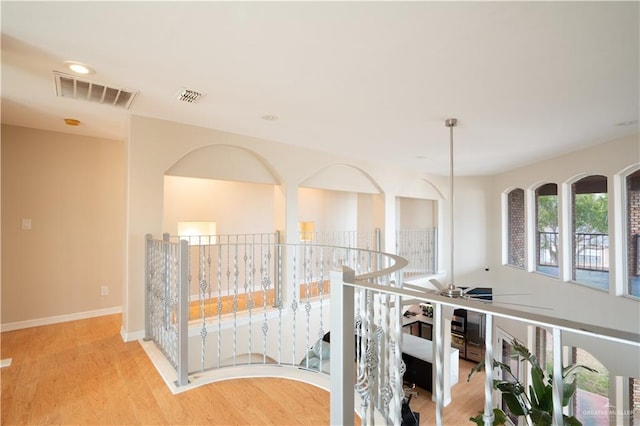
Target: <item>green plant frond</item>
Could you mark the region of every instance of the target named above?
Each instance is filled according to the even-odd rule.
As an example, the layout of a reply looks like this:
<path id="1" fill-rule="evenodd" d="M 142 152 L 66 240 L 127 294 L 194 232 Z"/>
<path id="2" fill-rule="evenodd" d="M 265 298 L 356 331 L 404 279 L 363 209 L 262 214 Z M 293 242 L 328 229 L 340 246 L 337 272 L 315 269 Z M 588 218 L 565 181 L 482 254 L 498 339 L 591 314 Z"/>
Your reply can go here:
<path id="1" fill-rule="evenodd" d="M 470 417 L 469 420 L 479 426 L 484 426 L 483 412 L 479 412 L 479 414 L 474 417 Z"/>
<path id="2" fill-rule="evenodd" d="M 540 403 L 540 402 L 536 393 L 532 386 L 530 384 L 529 389 L 529 391 L 530 399 L 532 407 L 539 407 Z"/>
<path id="3" fill-rule="evenodd" d="M 510 393 L 516 395 L 522 395 L 525 391 L 523 385 L 519 382 L 502 381 L 498 381 L 497 385 L 494 381 L 494 388 L 498 389 L 504 393 Z"/>
<path id="4" fill-rule="evenodd" d="M 545 389 L 546 387 L 544 381 L 544 372 L 540 369 L 531 369 L 531 388 L 530 392 L 531 398 L 535 395 L 536 399 L 540 401 L 544 399 Z"/>
<path id="5" fill-rule="evenodd" d="M 469 382 L 472 377 L 476 374 L 481 372 L 485 370 L 485 365 L 484 360 L 474 366 L 470 371 L 467 377 L 467 382 Z"/>
<path id="6" fill-rule="evenodd" d="M 577 385 L 577 384 L 574 379 L 572 382 L 568 383 L 563 383 L 563 389 L 562 400 L 563 406 L 566 406 L 570 401 L 572 397 L 576 391 Z"/>
<path id="7" fill-rule="evenodd" d="M 494 408 L 493 411 L 494 416 L 493 425 L 498 426 L 506 425 L 507 420 L 507 416 L 502 410 L 498 408 Z M 468 419 L 479 426 L 484 426 L 483 412 L 479 412 L 479 414 L 474 417 Z"/>
<path id="8" fill-rule="evenodd" d="M 501 362 L 493 359 L 493 369 L 499 369 L 509 375 L 510 380 L 500 379 L 493 380 L 493 388 L 500 391 L 504 402 L 512 414 L 516 416 L 528 416 L 534 426 L 551 426 L 553 417 L 553 370 L 548 374 L 541 368 L 535 355 L 531 354 L 528 348 L 514 339 L 511 344 L 512 348 L 511 357 L 526 360 L 531 366 L 530 372 L 531 378 L 528 388 L 525 388 L 518 378 L 513 375 L 510 365 Z M 563 384 L 562 395 L 562 406 L 567 406 L 576 390 L 577 372 L 581 369 L 594 373 L 598 372 L 594 369 L 584 365 L 574 364 L 562 369 Z M 507 423 L 507 415 L 497 407 L 494 411 L 494 425 L 502 425 Z M 467 382 L 477 373 L 485 370 L 485 364 L 484 360 L 471 369 L 467 378 Z M 565 426 L 581 426 L 580 422 L 574 417 L 563 416 Z M 475 417 L 470 418 L 471 421 L 481 426 L 485 425 L 482 412 Z"/>
<path id="9" fill-rule="evenodd" d="M 570 376 L 577 374 L 577 370 L 582 369 L 586 370 L 593 373 L 598 373 L 598 371 L 590 367 L 580 364 L 574 364 L 563 368 L 563 369 L 562 373 L 563 379 Z"/>
<path id="10" fill-rule="evenodd" d="M 552 417 L 550 413 L 544 410 L 532 408 L 530 415 L 532 421 L 534 425 L 539 426 L 548 426 L 552 425 Z"/>
<path id="11" fill-rule="evenodd" d="M 534 368 L 542 370 L 539 364 L 536 356 L 531 353 L 527 347 L 522 344 L 515 338 L 512 343 L 513 347 L 512 352 L 518 355 L 526 360 L 531 364 L 532 368 Z"/>
<path id="12" fill-rule="evenodd" d="M 540 405 L 539 408 L 542 409 L 546 410 L 548 412 L 552 412 L 553 410 L 553 388 L 550 386 L 546 386 L 545 389 L 544 396 Z M 564 407 L 567 404 L 563 404 Z"/>
<path id="13" fill-rule="evenodd" d="M 503 400 L 507 405 L 510 412 L 517 416 L 528 415 L 529 409 L 524 401 L 520 395 L 515 395 L 511 393 L 503 393 L 502 396 Z"/>

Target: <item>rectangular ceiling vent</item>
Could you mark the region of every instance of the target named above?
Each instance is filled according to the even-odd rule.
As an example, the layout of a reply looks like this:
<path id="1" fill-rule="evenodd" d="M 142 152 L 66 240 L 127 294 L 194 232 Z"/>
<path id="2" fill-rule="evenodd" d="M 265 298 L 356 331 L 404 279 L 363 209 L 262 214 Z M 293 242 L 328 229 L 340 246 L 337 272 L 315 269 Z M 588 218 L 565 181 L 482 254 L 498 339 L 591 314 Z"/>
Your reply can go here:
<path id="1" fill-rule="evenodd" d="M 75 76 L 54 71 L 55 84 L 57 96 L 62 97 L 83 100 L 107 105 L 111 105 L 120 108 L 129 109 L 138 93 L 138 92 L 120 88 L 110 87 L 106 85 L 80 79 Z"/>
<path id="2" fill-rule="evenodd" d="M 203 96 L 203 93 L 188 89 L 182 89 L 180 93 L 178 95 L 178 100 L 189 103 L 193 103 L 197 102 L 200 97 Z"/>

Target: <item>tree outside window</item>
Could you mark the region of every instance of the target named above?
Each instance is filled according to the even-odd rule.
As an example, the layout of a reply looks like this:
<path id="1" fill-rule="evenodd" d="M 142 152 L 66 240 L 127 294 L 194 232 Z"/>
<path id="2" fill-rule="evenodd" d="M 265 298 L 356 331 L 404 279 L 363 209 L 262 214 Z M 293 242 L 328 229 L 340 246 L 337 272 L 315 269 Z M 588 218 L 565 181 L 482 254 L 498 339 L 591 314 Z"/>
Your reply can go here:
<path id="1" fill-rule="evenodd" d="M 558 239 L 559 232 L 558 217 L 558 207 L 557 184 L 550 183 L 538 187 L 535 192 L 536 204 L 536 271 L 557 277 L 559 276 L 558 259 L 559 248 Z"/>
<path id="2" fill-rule="evenodd" d="M 608 226 L 608 206 L 607 177 L 594 175 L 583 178 L 572 185 L 573 231 L 573 260 L 572 277 L 574 281 L 604 290 L 609 290 L 609 249 Z"/>

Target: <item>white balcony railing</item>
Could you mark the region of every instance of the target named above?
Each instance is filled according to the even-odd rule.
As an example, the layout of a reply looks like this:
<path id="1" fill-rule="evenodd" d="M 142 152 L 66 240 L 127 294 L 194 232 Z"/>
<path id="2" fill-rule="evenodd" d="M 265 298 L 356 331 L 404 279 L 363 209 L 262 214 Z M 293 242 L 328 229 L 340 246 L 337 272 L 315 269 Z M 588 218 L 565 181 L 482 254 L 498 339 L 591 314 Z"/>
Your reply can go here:
<path id="1" fill-rule="evenodd" d="M 225 371 L 225 377 L 244 376 L 265 367 L 277 367 L 269 373 L 284 375 L 293 370 L 323 378 L 330 371 L 331 424 L 353 424 L 354 409 L 364 424 L 373 424 L 375 416 L 382 416 L 384 423 L 399 425 L 401 421 L 400 411 L 403 398 L 402 325 L 401 308 L 403 301 L 424 301 L 434 305 L 433 345 L 434 349 L 434 398 L 436 402 L 436 424 L 441 425 L 447 391 L 445 344 L 450 327 L 446 326 L 454 307 L 486 313 L 485 333 L 486 347 L 485 418 L 490 425 L 494 406 L 492 392 L 493 318 L 500 317 L 548 328 L 553 332 L 554 391 L 554 424 L 562 424 L 561 394 L 562 334 L 567 331 L 628 345 L 640 346 L 640 337 L 635 334 L 500 307 L 462 298 L 451 298 L 411 286 L 401 287 L 406 260 L 398 256 L 362 249 L 305 244 L 281 244 L 274 242 L 230 242 L 217 239 L 205 245 L 189 246 L 186 241 L 172 242 L 167 235 L 164 240 L 147 239 L 147 288 L 146 337 L 157 345 L 173 367 L 178 388 L 199 382 L 209 373 Z M 199 273 L 189 279 L 190 260 L 196 263 Z"/>

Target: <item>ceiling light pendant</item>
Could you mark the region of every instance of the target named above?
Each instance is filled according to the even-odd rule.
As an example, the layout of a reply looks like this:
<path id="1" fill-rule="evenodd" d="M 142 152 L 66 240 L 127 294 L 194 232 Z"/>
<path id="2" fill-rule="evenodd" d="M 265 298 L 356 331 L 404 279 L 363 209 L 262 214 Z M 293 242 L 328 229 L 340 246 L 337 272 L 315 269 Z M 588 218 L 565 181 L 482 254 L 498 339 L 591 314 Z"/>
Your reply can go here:
<path id="1" fill-rule="evenodd" d="M 453 132 L 453 128 L 457 126 L 458 120 L 455 118 L 449 118 L 445 120 L 445 126 L 449 128 L 450 132 L 450 173 L 449 178 L 450 182 L 449 187 L 449 200 L 450 222 L 450 271 L 451 281 L 447 288 L 442 290 L 440 294 L 450 297 L 463 297 L 463 290 L 455 286 L 454 281 L 454 258 L 455 254 L 454 245 L 454 169 L 454 155 Z"/>

